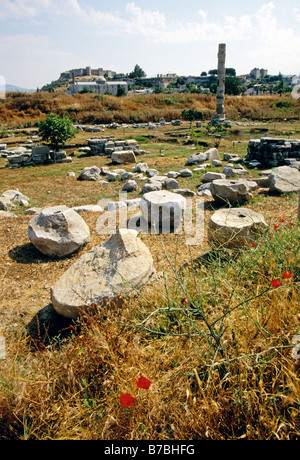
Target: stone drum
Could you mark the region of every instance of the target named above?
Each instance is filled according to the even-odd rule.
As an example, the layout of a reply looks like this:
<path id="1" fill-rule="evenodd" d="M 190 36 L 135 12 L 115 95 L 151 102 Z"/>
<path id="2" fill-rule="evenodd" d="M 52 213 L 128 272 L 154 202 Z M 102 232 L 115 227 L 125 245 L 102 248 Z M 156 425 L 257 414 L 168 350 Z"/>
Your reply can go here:
<path id="1" fill-rule="evenodd" d="M 208 227 L 208 238 L 209 242 L 226 247 L 239 247 L 256 242 L 259 235 L 269 227 L 262 215 L 247 208 L 230 208 L 216 211 L 210 219 Z"/>
<path id="2" fill-rule="evenodd" d="M 179 233 L 181 229 L 184 214 L 186 207 L 186 199 L 181 195 L 164 190 L 160 191 L 156 191 L 147 193 L 141 198 L 140 207 L 143 217 L 151 227 L 152 233 L 163 233 L 167 234 L 172 232 Z"/>

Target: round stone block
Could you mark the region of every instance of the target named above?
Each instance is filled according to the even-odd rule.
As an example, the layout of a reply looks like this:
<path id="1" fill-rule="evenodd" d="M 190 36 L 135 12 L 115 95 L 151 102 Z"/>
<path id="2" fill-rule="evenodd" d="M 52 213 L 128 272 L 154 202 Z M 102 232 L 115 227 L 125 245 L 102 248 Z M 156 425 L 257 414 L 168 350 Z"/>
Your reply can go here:
<path id="1" fill-rule="evenodd" d="M 262 215 L 250 209 L 244 208 L 230 208 L 216 211 L 211 218 L 208 225 L 208 238 L 209 242 L 226 247 L 237 247 L 246 245 L 257 241 L 257 237 L 265 230 L 269 227 Z"/>
<path id="2" fill-rule="evenodd" d="M 186 199 L 181 195 L 164 190 L 160 191 L 156 191 L 147 193 L 142 197 L 140 204 L 140 209 L 145 220 L 151 225 L 152 229 L 155 233 L 170 233 L 180 228 L 182 223 L 184 214 L 186 207 Z"/>

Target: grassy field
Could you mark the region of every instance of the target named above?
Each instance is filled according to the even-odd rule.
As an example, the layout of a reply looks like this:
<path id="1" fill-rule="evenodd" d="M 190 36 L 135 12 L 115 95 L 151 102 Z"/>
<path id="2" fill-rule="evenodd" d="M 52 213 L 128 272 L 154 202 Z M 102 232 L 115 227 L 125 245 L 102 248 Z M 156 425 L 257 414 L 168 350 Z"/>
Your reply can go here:
<path id="1" fill-rule="evenodd" d="M 23 126 L 24 124 L 33 125 L 37 122 L 45 119 L 46 115 L 51 112 L 60 114 L 70 118 L 75 122 L 96 124 L 117 122 L 122 123 L 157 122 L 161 116 L 167 121 L 180 118 L 183 109 L 193 109 L 202 113 L 203 120 L 210 120 L 216 111 L 215 96 L 188 93 L 168 94 L 135 95 L 119 98 L 107 95 L 84 94 L 68 95 L 62 92 L 52 93 L 42 92 L 30 93 L 8 93 L 6 99 L 0 101 L 0 123 L 6 126 Z M 299 101 L 295 100 L 289 95 L 281 96 L 277 95 L 256 97 L 246 96 L 239 97 L 235 96 L 227 96 L 225 103 L 226 116 L 231 120 L 245 120 L 270 121 L 286 119 L 294 119 L 299 120 Z"/>
<path id="2" fill-rule="evenodd" d="M 139 235 L 153 255 L 156 275 L 143 291 L 126 300 L 122 308 L 106 307 L 75 323 L 60 318 L 57 323 L 45 327 L 36 320 L 36 315 L 50 308 L 50 287 L 84 253 L 109 237 L 97 234 L 96 223 L 99 214 L 81 214 L 91 230 L 91 240 L 81 251 L 63 259 L 51 259 L 39 253 L 29 241 L 27 231 L 30 216 L 24 215 L 24 208 L 16 206 L 17 219 L 0 219 L 0 335 L 6 339 L 6 358 L 0 361 L 0 440 L 239 440 L 300 440 L 300 394 L 299 363 L 295 341 L 300 332 L 300 251 L 299 224 L 297 220 L 298 193 L 272 197 L 266 189 L 259 189 L 246 207 L 263 214 L 270 228 L 255 245 L 239 251 L 212 248 L 207 241 L 207 222 L 217 207 L 211 197 L 205 197 L 205 233 L 203 242 L 196 246 L 187 246 L 185 235 Z M 181 170 L 190 154 L 216 146 L 222 158 L 225 152 L 246 156 L 248 139 L 266 136 L 300 138 L 300 124 L 291 113 L 287 121 L 280 120 L 275 109 L 271 120 L 272 105 L 260 107 L 261 99 L 252 98 L 248 108 L 241 105 L 240 110 L 256 111 L 257 117 L 222 133 L 208 133 L 205 121 L 202 128 L 191 128 L 188 122 L 179 127 L 164 126 L 155 130 L 127 128 L 95 133 L 80 132 L 67 148 L 73 159 L 73 163 L 16 169 L 5 168 L 6 160 L 0 157 L 0 193 L 17 188 L 30 198 L 30 206 L 42 207 L 63 204 L 70 206 L 96 203 L 103 198 L 118 200 L 124 182 L 105 184 L 75 180 L 85 166 L 112 166 L 108 157 L 84 157 L 77 149 L 94 135 L 112 135 L 118 138 L 137 138 L 141 147 L 150 153 L 137 159 L 162 173 Z M 4 137 L 0 140 L 14 146 L 24 142 L 32 132 L 31 128 L 15 130 L 15 137 Z M 194 190 L 201 182 L 201 173 L 195 172 L 191 178 L 179 178 L 180 187 Z M 120 404 L 120 395 L 128 393 L 134 397 L 134 405 L 127 408 Z M 151 381 L 150 388 L 139 388 L 136 381 L 141 375 Z M 130 199 L 141 196 L 143 181 L 138 181 L 139 191 L 128 194 Z M 247 177 L 257 176 L 259 171 L 249 170 Z M 271 286 L 275 278 L 282 284 L 277 288 Z M 75 171 L 76 177 L 67 177 L 68 171 Z M 133 165 L 125 165 L 124 169 L 131 171 Z M 114 97 L 116 106 L 121 102 Z M 209 170 L 222 171 L 210 166 Z M 14 120 L 17 126 L 19 113 Z"/>

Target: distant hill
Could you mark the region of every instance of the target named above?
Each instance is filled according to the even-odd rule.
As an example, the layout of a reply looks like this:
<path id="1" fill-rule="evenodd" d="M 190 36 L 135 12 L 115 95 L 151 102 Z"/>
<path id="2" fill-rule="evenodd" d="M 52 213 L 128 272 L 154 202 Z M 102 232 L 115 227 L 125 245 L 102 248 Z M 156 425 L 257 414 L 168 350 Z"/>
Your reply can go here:
<path id="1" fill-rule="evenodd" d="M 13 85 L 9 84 L 7 84 L 6 87 L 6 91 L 9 92 L 27 92 L 31 93 L 37 91 L 34 89 L 28 89 Z"/>

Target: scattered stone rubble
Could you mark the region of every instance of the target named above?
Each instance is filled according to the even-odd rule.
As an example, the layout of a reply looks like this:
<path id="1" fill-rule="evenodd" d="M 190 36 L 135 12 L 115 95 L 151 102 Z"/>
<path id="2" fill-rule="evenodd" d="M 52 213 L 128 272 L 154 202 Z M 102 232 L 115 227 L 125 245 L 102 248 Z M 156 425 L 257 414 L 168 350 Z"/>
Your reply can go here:
<path id="1" fill-rule="evenodd" d="M 88 310 L 92 304 L 103 304 L 114 301 L 121 304 L 123 298 L 136 290 L 141 290 L 153 276 L 155 272 L 153 261 L 150 251 L 138 237 L 137 231 L 128 229 L 121 229 L 106 241 L 80 257 L 58 280 L 51 289 L 51 298 L 54 308 L 60 315 L 71 318 L 77 318 L 84 310 Z"/>
<path id="2" fill-rule="evenodd" d="M 104 125 L 87 125 L 77 124 L 73 126 L 76 129 L 80 131 L 91 132 L 103 132 L 104 130 Z"/>
<path id="3" fill-rule="evenodd" d="M 206 162 L 207 161 L 220 160 L 219 151 L 215 148 L 211 148 L 205 152 L 201 152 L 191 155 L 189 159 L 187 160 L 186 165 L 193 165 L 202 164 Z"/>
<path id="4" fill-rule="evenodd" d="M 7 161 L 7 167 L 12 168 L 16 168 L 30 166 L 34 166 L 51 164 L 56 163 L 72 163 L 72 158 L 67 156 L 66 152 L 64 150 L 56 152 L 51 151 L 48 146 L 43 146 L 35 145 L 31 147 L 28 145 L 10 149 L 2 150 L 2 157 L 6 157 Z"/>
<path id="5" fill-rule="evenodd" d="M 170 233 L 170 231 L 175 230 L 181 225 L 186 207 L 186 200 L 184 196 L 167 191 L 155 191 L 144 194 L 140 203 L 140 208 L 144 219 L 151 227 L 153 232 L 161 231 L 163 233 Z"/>
<path id="6" fill-rule="evenodd" d="M 48 256 L 55 257 L 64 257 L 73 253 L 90 241 L 90 231 L 88 226 L 81 216 L 73 209 L 62 205 L 44 209 L 33 217 L 28 224 L 28 237 L 32 244 L 42 253 Z"/>
<path id="7" fill-rule="evenodd" d="M 270 185 L 269 186 L 270 192 L 277 193 L 288 193 L 295 192 L 300 190 L 300 171 L 292 167 L 286 166 L 282 166 L 276 168 L 272 170 L 271 174 L 269 176 Z"/>
<path id="8" fill-rule="evenodd" d="M 57 152 L 51 151 L 48 146 L 42 146 L 36 145 L 32 146 L 28 144 L 15 148 L 7 149 L 5 144 L 0 144 L 1 156 L 7 159 L 7 167 L 12 168 L 16 168 L 28 166 L 34 166 L 51 164 L 56 163 L 71 163 L 72 159 L 64 150 Z M 79 147 L 79 150 L 89 156 L 109 156 L 114 164 L 136 163 L 136 156 L 149 153 L 141 149 L 135 139 L 121 140 L 114 141 L 107 137 L 105 138 L 92 138 L 88 140 L 88 147 Z"/>
<path id="9" fill-rule="evenodd" d="M 136 163 L 136 157 L 133 150 L 124 150 L 122 151 L 114 151 L 111 155 L 111 159 L 113 164 L 121 164 L 132 163 Z"/>
<path id="10" fill-rule="evenodd" d="M 227 209 L 221 209 L 215 212 L 209 220 L 208 229 L 208 240 L 215 245 L 220 245 L 228 247 L 234 247 L 248 245 L 251 243 L 256 242 L 258 235 L 268 228 L 268 226 L 262 214 L 253 211 L 253 210 L 246 208 L 231 208 Z"/>
<path id="11" fill-rule="evenodd" d="M 77 180 L 82 181 L 86 180 L 89 181 L 93 181 L 100 180 L 101 178 L 100 173 L 101 171 L 99 170 L 101 169 L 96 166 L 90 166 L 92 167 L 87 167 L 82 170 Z"/>
<path id="12" fill-rule="evenodd" d="M 133 200 L 110 202 L 104 207 L 101 200 L 96 204 L 73 207 L 59 206 L 51 208 L 29 208 L 25 214 L 31 216 L 28 226 L 28 238 L 40 252 L 52 257 L 64 257 L 78 250 L 90 241 L 90 229 L 79 213 L 112 211 L 125 206 L 137 206 L 148 228 L 165 232 L 175 231 L 182 224 L 187 198 L 196 196 L 196 192 L 180 187 L 179 179 L 193 176 L 194 172 L 205 171 L 207 164 L 222 168 L 223 164 L 217 148 L 193 154 L 185 164 L 199 166 L 192 171 L 185 167 L 180 171 L 169 171 L 163 175 L 145 163 L 134 165 L 131 172 L 120 169 L 111 171 L 107 166 L 100 168 L 96 166 L 84 168 L 77 180 L 91 180 L 102 184 L 118 180 L 126 181 L 122 191 L 133 192 L 138 191 L 138 184 L 135 179 L 147 180 L 141 191 L 141 197 Z M 132 290 L 141 290 L 155 272 L 151 253 L 133 230 L 121 229 L 106 241 L 82 256 L 61 277 L 51 289 L 51 300 L 56 311 L 65 317 L 76 318 L 81 308 L 88 308 L 91 303 L 118 301 Z M 300 140 L 262 138 L 249 141 L 246 160 L 232 154 L 224 154 L 223 161 L 228 162 L 220 173 L 208 172 L 201 177 L 202 184 L 197 187 L 197 195 L 209 197 L 222 204 L 236 205 L 248 201 L 259 187 L 268 188 L 270 193 L 288 193 L 300 190 Z M 208 230 L 208 242 L 237 247 L 253 241 L 268 227 L 263 216 L 249 209 L 229 207 L 215 212 L 209 221 Z M 79 150 L 91 156 L 108 156 L 114 164 L 136 163 L 136 157 L 145 153 L 134 139 L 118 141 L 108 136 L 104 138 L 90 138 L 87 146 Z M 9 168 L 57 163 L 73 162 L 64 151 L 54 153 L 47 147 L 27 144 L 21 147 L 7 150 L 7 144 L 0 144 L 0 155 L 7 158 Z M 28 205 L 29 198 L 16 190 L 8 190 L 0 196 L 0 217 L 17 217 L 10 212 L 17 205 Z M 276 168 L 263 173 L 261 177 L 247 181 L 243 176 L 249 173 L 242 165 L 252 168 L 262 167 Z M 103 128 L 86 127 L 85 131 L 98 132 Z M 169 226 L 162 225 L 164 216 L 169 218 Z M 181 121 L 175 120 L 171 123 L 178 126 Z M 113 123 L 112 129 L 119 127 Z M 101 176 L 107 176 L 105 182 Z"/>
<path id="13" fill-rule="evenodd" d="M 249 141 L 247 154 L 245 160 L 250 163 L 255 162 L 264 167 L 274 167 L 286 165 L 291 163 L 291 160 L 295 160 L 292 162 L 300 162 L 300 139 L 281 139 L 265 137 L 260 139 L 253 139 Z"/>
<path id="14" fill-rule="evenodd" d="M 253 193 L 258 187 L 257 183 L 253 181 L 249 181 L 244 179 L 231 180 L 225 179 L 221 179 L 212 181 L 210 189 L 212 196 L 216 202 L 231 204 L 230 205 L 239 203 L 240 204 L 250 200 L 253 196 Z"/>
<path id="15" fill-rule="evenodd" d="M 124 151 L 135 155 L 143 155 L 149 153 L 144 150 L 141 150 L 136 139 L 118 140 L 114 141 L 110 139 L 104 138 L 92 138 L 88 140 L 89 153 L 87 150 L 87 154 L 94 156 L 100 155 L 101 156 L 112 156 L 113 154 L 122 152 L 124 155 Z"/>

